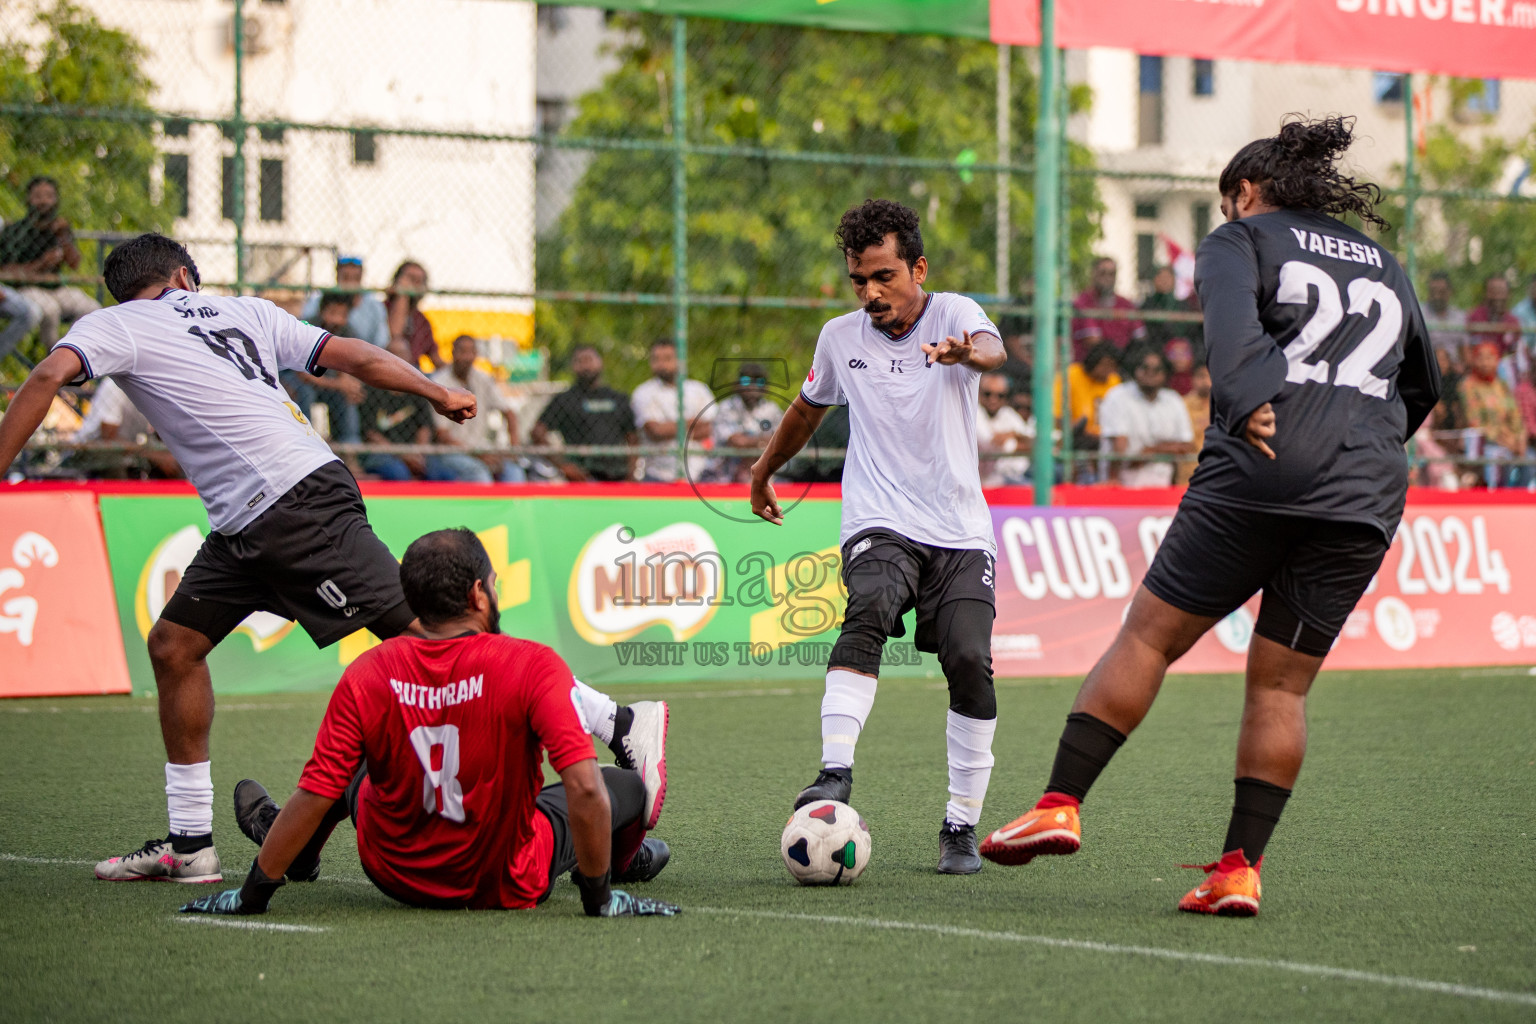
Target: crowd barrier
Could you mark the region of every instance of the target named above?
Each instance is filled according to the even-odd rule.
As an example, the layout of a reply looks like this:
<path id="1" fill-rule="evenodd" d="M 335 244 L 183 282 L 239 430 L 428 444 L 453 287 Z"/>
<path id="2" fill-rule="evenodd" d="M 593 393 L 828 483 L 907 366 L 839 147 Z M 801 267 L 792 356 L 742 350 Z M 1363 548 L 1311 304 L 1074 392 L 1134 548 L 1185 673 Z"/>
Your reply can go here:
<path id="1" fill-rule="evenodd" d="M 580 677 L 598 685 L 706 680 L 765 681 L 820 675 L 846 603 L 839 581 L 839 491 L 835 485 L 805 486 L 779 496 L 793 507 L 781 528 L 751 518 L 742 488 L 663 485 L 487 488 L 383 484 L 363 486 L 378 536 L 399 556 L 415 536 L 445 526 L 469 526 L 484 540 L 497 572 L 502 629 L 553 645 Z M 0 489 L 0 697 L 146 691 L 154 685 L 143 641 L 208 529 L 202 506 L 189 487 L 175 484 L 23 485 Z M 1338 669 L 1526 664 L 1536 661 L 1536 503 L 1529 494 L 1414 492 L 1386 563 L 1345 627 L 1328 663 Z M 1180 492 L 1065 488 L 1052 508 L 1031 507 L 1023 489 L 988 491 L 997 544 L 994 667 L 1000 677 L 1085 673 L 1109 642 L 1173 515 Z M 251 616 L 209 658 L 217 692 L 226 694 L 327 689 L 347 665 L 377 641 L 363 630 L 321 652 L 294 623 L 263 612 Z M 1241 671 L 1257 608 L 1256 599 L 1220 623 L 1177 666 L 1183 672 Z M 914 650 L 910 615 L 905 638 L 888 643 L 885 676 L 938 676 L 937 659 Z"/>

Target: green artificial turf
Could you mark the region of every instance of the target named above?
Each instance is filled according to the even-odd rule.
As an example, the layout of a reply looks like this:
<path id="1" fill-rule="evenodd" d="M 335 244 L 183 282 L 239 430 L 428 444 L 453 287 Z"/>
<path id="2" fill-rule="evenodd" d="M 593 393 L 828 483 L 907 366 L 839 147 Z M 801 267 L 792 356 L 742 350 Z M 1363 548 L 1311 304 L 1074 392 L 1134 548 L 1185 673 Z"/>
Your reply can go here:
<path id="1" fill-rule="evenodd" d="M 1536 1016 L 1536 681 L 1520 669 L 1325 674 L 1312 697 L 1310 759 L 1266 859 L 1262 916 L 1248 921 L 1179 915 L 1174 904 L 1200 876 L 1177 865 L 1215 859 L 1226 826 L 1241 689 L 1235 677 L 1172 677 L 1150 717 L 1102 778 L 1085 808 L 1085 846 L 1079 855 L 956 878 L 933 873 L 945 793 L 943 689 L 936 681 L 885 683 L 860 746 L 853 803 L 870 823 L 874 850 L 869 870 L 852 888 L 799 889 L 780 863 L 777 841 L 793 796 L 817 769 L 819 681 L 756 691 L 709 685 L 616 692 L 631 699 L 664 696 L 672 702 L 669 796 L 658 832 L 675 850 L 667 872 L 642 890 L 686 907 L 677 919 L 586 920 L 567 881 L 542 909 L 517 913 L 407 910 L 375 891 L 361 875 L 350 827 L 343 824 L 325 857 L 323 882 L 285 887 L 262 921 L 325 931 L 247 931 L 178 919 L 174 907 L 210 887 L 94 882 L 88 863 L 165 831 L 161 751 L 152 701 L 125 697 L 0 703 L 0 964 L 0 1020 L 239 1021 L 635 1020 L 889 1021 L 1528 1020 Z M 217 842 L 230 886 L 238 884 L 254 850 L 234 828 L 229 802 L 234 782 L 248 774 L 286 795 L 307 755 L 325 698 L 287 695 L 224 700 L 214 726 Z M 996 764 L 983 829 L 1008 821 L 1038 796 L 1076 681 L 1002 681 Z M 1286 969 L 1279 961 L 1519 994 L 1524 1002 Z M 1157 952 L 1205 953 L 1258 961 L 1235 964 L 1160 957 Z M 1064 947 L 1029 937 L 1100 944 Z"/>

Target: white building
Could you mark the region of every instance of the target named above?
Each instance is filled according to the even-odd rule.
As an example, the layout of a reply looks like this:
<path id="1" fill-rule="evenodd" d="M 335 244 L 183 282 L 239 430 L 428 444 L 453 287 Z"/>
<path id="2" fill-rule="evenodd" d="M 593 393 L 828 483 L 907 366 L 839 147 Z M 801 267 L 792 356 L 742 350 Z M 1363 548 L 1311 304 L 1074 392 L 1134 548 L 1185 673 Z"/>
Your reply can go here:
<path id="1" fill-rule="evenodd" d="M 1106 206 L 1100 251 L 1118 258 L 1121 294 L 1134 294 L 1154 266 L 1168 261 L 1163 236 L 1189 250 L 1221 219 L 1215 182 L 1227 162 L 1247 142 L 1274 134 L 1286 113 L 1356 115 L 1356 140 L 1349 157 L 1358 173 L 1379 183 L 1398 184 L 1405 156 L 1406 130 L 1402 77 L 1365 70 L 1303 65 L 1145 57 L 1126 50 L 1102 48 L 1070 52 L 1067 65 L 1069 82 L 1089 84 L 1094 95 L 1090 112 L 1072 118 L 1071 137 L 1092 148 L 1100 168 L 1126 175 L 1145 173 L 1150 177 L 1100 178 L 1100 191 Z M 1525 82 L 1486 82 L 1483 93 L 1453 109 L 1448 81 L 1414 76 L 1418 122 L 1451 120 L 1469 142 L 1491 133 L 1519 139 L 1536 120 L 1536 88 Z M 1149 175 L 1187 176 L 1201 180 L 1177 183 Z"/>
<path id="2" fill-rule="evenodd" d="M 534 51 L 536 4 L 503 0 L 248 0 L 243 4 L 246 57 L 242 82 L 245 119 L 343 126 L 359 130 L 247 132 L 245 239 L 253 248 L 246 268 L 249 283 L 331 284 L 336 253 L 363 257 L 366 285 L 383 287 L 400 261 L 412 258 L 427 267 L 432 287 L 460 293 L 528 293 L 534 285 L 534 148 L 531 144 L 388 134 L 393 129 L 528 137 L 535 128 Z M 144 45 L 157 110 L 194 117 L 227 118 L 236 86 L 231 0 L 84 0 L 100 21 L 135 35 Z M 234 281 L 234 142 L 218 124 L 169 121 L 161 126 L 165 175 L 185 198 L 175 233 L 190 242 L 206 281 Z M 473 295 L 435 296 L 422 304 L 442 342 L 459 333 L 532 339 L 531 302 Z"/>

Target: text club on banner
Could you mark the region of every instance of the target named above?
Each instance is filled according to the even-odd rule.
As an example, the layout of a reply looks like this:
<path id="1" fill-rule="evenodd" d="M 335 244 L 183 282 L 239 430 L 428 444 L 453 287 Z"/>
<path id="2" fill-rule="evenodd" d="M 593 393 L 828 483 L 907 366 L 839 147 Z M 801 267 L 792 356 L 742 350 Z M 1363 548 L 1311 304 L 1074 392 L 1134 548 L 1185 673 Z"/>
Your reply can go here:
<path id="1" fill-rule="evenodd" d="M 1333 669 L 1529 664 L 1536 660 L 1536 548 L 1527 541 L 1534 516 L 1526 506 L 1410 506 L 1380 572 L 1349 618 L 1326 664 Z M 1172 520 L 1173 508 L 992 508 L 998 540 L 997 613 L 993 636 L 994 670 L 998 676 L 1084 674 L 1114 638 L 1133 595 Z M 1184 672 L 1242 672 L 1258 608 L 1257 597 L 1216 625 L 1174 668 Z"/>
<path id="2" fill-rule="evenodd" d="M 840 502 L 813 498 L 796 505 L 782 528 L 717 514 L 696 499 L 519 497 L 370 498 L 369 511 L 377 533 L 398 557 L 415 537 L 448 524 L 470 526 L 485 543 L 497 574 L 503 631 L 553 646 L 581 678 L 595 684 L 816 678 L 824 671 L 846 607 L 838 545 Z M 1328 662 L 1334 669 L 1516 664 L 1536 662 L 1536 547 L 1524 542 L 1534 515 L 1529 506 L 1411 505 L 1379 576 L 1350 619 Z M 1110 642 L 1173 516 L 1173 507 L 1094 508 L 993 507 L 998 550 L 994 667 L 998 676 L 1079 675 L 1087 671 Z M 153 686 L 143 640 L 202 540 L 207 522 L 195 497 L 104 497 L 101 506 L 129 667 L 141 688 Z M 209 658 L 217 691 L 229 694 L 329 688 L 350 662 L 378 642 L 363 630 L 320 652 L 298 626 L 260 612 L 247 619 Z M 1257 608 L 1256 599 L 1224 620 L 1176 666 L 1178 671 L 1241 671 Z M 940 675 L 935 656 L 915 651 L 910 614 L 904 636 L 887 643 L 882 677 Z"/>
<path id="3" fill-rule="evenodd" d="M 129 675 L 112 595 L 111 577 L 93 495 L 86 491 L 10 494 L 0 497 L 0 697 L 122 693 L 130 691 Z"/>

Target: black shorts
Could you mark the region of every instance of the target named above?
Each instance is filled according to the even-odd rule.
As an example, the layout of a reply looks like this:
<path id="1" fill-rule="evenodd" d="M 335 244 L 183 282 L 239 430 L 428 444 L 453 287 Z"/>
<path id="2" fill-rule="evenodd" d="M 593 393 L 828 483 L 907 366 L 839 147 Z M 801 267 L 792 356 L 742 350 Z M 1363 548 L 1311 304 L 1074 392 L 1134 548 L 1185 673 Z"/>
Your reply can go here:
<path id="1" fill-rule="evenodd" d="M 163 619 L 199 632 L 217 646 L 250 612 L 267 611 L 299 622 L 318 646 L 323 648 L 365 626 L 382 640 L 401 633 L 414 619 L 401 589 L 398 562 L 372 530 L 355 479 L 340 461 L 330 462 L 309 474 L 236 535 L 212 533 L 204 541 L 160 615 Z"/>
<path id="2" fill-rule="evenodd" d="M 843 580 L 849 594 L 844 630 L 849 622 L 875 615 L 887 637 L 898 638 L 906 635 L 901 616 L 916 608 L 915 646 L 920 652 L 938 652 L 937 620 L 939 608 L 955 600 L 977 600 L 995 608 L 995 567 L 993 555 L 986 550 L 942 548 L 919 542 L 883 528 L 871 528 L 853 536 L 842 546 Z"/>
<path id="3" fill-rule="evenodd" d="M 1222 619 L 1262 589 L 1263 595 L 1255 633 L 1277 643 L 1313 656 L 1325 656 L 1382 562 L 1390 544 L 1374 525 L 1261 512 L 1185 498 L 1175 516 L 1143 582 L 1151 593 L 1179 609 L 1192 614 Z"/>
<path id="4" fill-rule="evenodd" d="M 553 839 L 548 886 L 538 902 L 546 900 L 558 878 L 576 867 L 577 861 L 570 821 L 568 801 L 563 783 L 554 783 L 544 787 L 535 797 L 535 806 L 550 822 Z M 636 822 L 644 810 L 645 789 L 638 773 L 613 766 L 603 766 L 600 773 L 609 797 L 612 830 L 616 832 Z"/>

